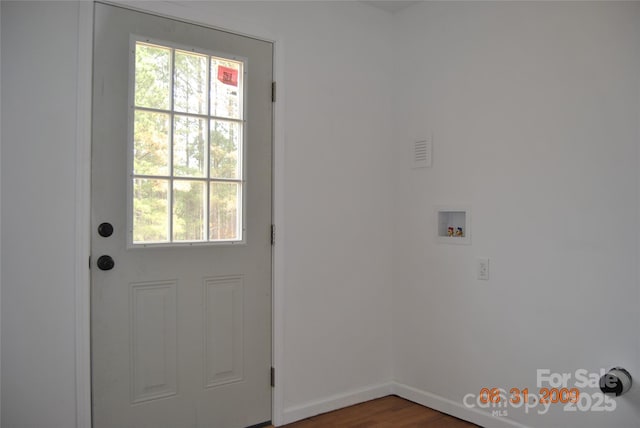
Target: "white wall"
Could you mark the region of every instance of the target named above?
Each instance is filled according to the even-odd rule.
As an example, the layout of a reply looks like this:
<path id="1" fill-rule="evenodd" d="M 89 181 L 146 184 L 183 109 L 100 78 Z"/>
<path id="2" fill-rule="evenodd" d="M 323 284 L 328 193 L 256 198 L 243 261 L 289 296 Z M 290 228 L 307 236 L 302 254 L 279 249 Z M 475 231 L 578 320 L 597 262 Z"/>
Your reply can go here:
<path id="1" fill-rule="evenodd" d="M 389 123 L 391 111 L 389 88 L 383 84 L 390 67 L 390 22 L 385 14 L 358 4 L 332 4 L 312 3 L 288 5 L 272 16 L 274 27 L 282 34 L 285 52 L 285 188 L 285 297 L 285 412 L 358 389 L 374 387 L 391 380 L 391 337 L 390 284 L 391 262 L 388 256 L 391 240 L 388 198 L 391 187 L 389 160 L 391 156 Z"/>
<path id="2" fill-rule="evenodd" d="M 581 367 L 592 371 L 619 365 L 639 374 L 638 337 L 638 130 L 640 66 L 640 3 L 435 2 L 419 4 L 398 14 L 395 23 L 399 86 L 396 95 L 396 145 L 394 215 L 394 373 L 397 381 L 420 391 L 416 396 L 465 415 L 462 399 L 466 393 L 478 394 L 482 387 L 525 388 L 536 392 L 536 368 L 572 373 Z M 635 427 L 640 416 L 640 395 L 636 386 L 631 394 L 618 400 L 614 413 L 579 412 L 566 414 L 557 403 L 544 417 L 508 407 L 508 419 L 533 427 Z M 468 246 L 436 244 L 434 237 L 434 204 L 463 203 L 472 205 L 472 243 Z M 433 168 L 410 171 L 408 143 L 434 134 Z M 475 280 L 475 257 L 490 257 L 490 281 Z"/>
<path id="3" fill-rule="evenodd" d="M 391 65 L 386 56 L 390 50 L 390 22 L 385 14 L 360 5 L 299 4 L 286 7 L 273 24 L 283 33 L 286 62 L 285 209 L 286 220 L 285 253 L 286 272 L 285 317 L 285 409 L 293 409 L 315 401 L 388 382 L 391 378 L 391 337 L 390 241 L 388 195 L 391 188 L 389 160 L 391 156 L 389 123 L 391 111 L 389 89 L 382 83 Z"/>
<path id="4" fill-rule="evenodd" d="M 74 223 L 76 98 L 77 5 L 71 2 L 38 4 L 29 2 L 19 4 L 2 1 L 2 163 L 1 167 L 2 223 L 1 251 L 2 255 L 2 371 L 2 427 L 75 427 L 74 296 Z"/>

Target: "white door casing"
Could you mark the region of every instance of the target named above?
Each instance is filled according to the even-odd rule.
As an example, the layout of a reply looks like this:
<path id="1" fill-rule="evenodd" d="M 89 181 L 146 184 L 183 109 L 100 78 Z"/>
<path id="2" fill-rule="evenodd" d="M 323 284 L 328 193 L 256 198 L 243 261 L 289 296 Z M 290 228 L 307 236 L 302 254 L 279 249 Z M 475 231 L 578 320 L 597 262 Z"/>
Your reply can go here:
<path id="1" fill-rule="evenodd" d="M 269 420 L 271 403 L 269 376 L 271 357 L 271 199 L 272 114 L 271 92 L 273 47 L 271 43 L 106 5 L 96 4 L 95 25 L 92 154 L 92 373 L 94 426 L 176 427 L 183 426 L 243 427 Z M 245 243 L 151 248 L 128 248 L 127 187 L 130 179 L 127 164 L 129 133 L 129 53 L 132 34 L 209 51 L 227 53 L 246 58 L 245 172 L 243 178 L 246 222 Z M 99 270 L 94 262 L 105 253 L 114 259 L 115 267 L 108 271 Z M 97 227 L 103 222 L 113 223 L 114 233 L 109 237 L 98 236 Z"/>

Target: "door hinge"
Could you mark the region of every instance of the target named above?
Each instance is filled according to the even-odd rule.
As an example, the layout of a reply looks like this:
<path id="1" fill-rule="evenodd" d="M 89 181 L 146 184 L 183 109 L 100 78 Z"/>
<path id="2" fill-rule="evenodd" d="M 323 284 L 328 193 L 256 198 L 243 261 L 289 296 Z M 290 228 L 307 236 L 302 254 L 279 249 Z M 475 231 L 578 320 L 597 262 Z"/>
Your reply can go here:
<path id="1" fill-rule="evenodd" d="M 271 226 L 271 244 L 272 246 L 275 245 L 276 235 L 276 227 L 273 223 Z"/>
<path id="2" fill-rule="evenodd" d="M 270 372 L 270 386 L 273 387 L 275 386 L 275 371 L 274 367 L 271 367 Z"/>
<path id="3" fill-rule="evenodd" d="M 88 259 L 88 265 L 90 271 L 91 269 L 91 256 L 89 256 Z"/>
<path id="4" fill-rule="evenodd" d="M 274 80 L 272 83 L 272 102 L 276 102 L 276 83 Z"/>

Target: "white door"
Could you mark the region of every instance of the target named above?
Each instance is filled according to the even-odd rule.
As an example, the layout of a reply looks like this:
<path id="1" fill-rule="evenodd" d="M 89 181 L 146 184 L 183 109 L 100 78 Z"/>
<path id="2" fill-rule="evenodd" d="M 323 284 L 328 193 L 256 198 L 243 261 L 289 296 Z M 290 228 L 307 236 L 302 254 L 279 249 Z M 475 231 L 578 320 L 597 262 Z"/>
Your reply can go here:
<path id="1" fill-rule="evenodd" d="M 95 4 L 92 158 L 92 375 L 94 428 L 248 427 L 271 420 L 271 269 L 272 43 L 108 5 Z"/>

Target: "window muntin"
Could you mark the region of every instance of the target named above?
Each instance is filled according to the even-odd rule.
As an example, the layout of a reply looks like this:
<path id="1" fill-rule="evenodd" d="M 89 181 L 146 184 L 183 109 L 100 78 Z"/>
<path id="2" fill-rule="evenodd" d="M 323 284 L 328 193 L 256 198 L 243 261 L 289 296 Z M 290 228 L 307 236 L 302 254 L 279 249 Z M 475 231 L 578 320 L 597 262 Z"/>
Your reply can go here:
<path id="1" fill-rule="evenodd" d="M 133 65 L 131 122 L 130 203 L 130 243 L 135 246 L 206 243 L 238 243 L 244 240 L 243 197 L 243 170 L 244 136 L 243 81 L 246 63 L 242 60 L 195 51 L 135 38 L 132 43 Z"/>

